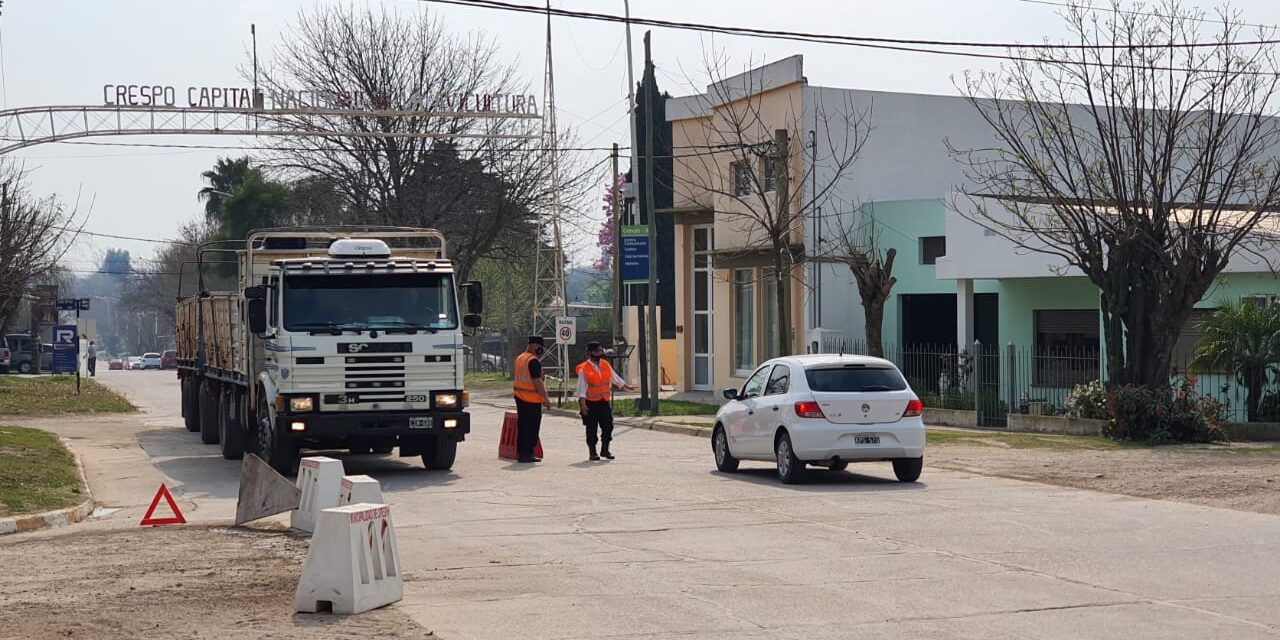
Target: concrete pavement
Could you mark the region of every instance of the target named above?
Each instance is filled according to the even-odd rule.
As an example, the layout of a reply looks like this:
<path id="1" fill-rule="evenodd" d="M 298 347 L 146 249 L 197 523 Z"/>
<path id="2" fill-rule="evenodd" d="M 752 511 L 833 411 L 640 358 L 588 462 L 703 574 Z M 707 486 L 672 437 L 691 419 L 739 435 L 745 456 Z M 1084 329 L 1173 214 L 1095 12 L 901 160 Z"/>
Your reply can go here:
<path id="1" fill-rule="evenodd" d="M 768 465 L 745 463 L 741 474 L 716 474 L 706 439 L 626 428 L 617 431 L 614 462 L 588 462 L 579 422 L 548 417 L 542 435 L 548 459 L 538 465 L 519 465 L 495 458 L 502 409 L 483 404 L 474 408 L 473 429 L 451 473 L 423 472 L 419 460 L 377 456 L 344 456 L 347 471 L 379 477 L 393 510 L 407 583 L 402 609 L 443 638 L 840 638 L 881 636 L 955 638 L 1275 638 L 1280 630 L 1280 517 L 1097 493 L 928 469 L 918 485 L 896 484 L 888 464 L 853 465 L 850 472 L 816 471 L 806 485 L 782 486 Z M 100 378 L 148 410 L 144 416 L 52 424 L 72 436 L 98 500 L 127 509 L 94 526 L 134 526 L 162 478 L 174 484 L 190 520 L 231 522 L 239 463 L 225 461 L 180 425 L 173 373 L 112 372 Z"/>

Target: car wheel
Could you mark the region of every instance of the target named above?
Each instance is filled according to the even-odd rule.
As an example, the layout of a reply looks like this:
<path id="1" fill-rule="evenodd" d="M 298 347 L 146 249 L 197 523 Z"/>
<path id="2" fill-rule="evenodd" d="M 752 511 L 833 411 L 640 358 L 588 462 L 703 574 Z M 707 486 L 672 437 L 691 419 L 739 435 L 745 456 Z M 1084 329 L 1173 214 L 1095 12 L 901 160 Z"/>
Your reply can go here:
<path id="1" fill-rule="evenodd" d="M 490 362 L 486 361 L 483 361 L 480 366 L 480 371 L 486 373 L 491 373 L 495 371 L 494 365 Z"/>
<path id="2" fill-rule="evenodd" d="M 895 475 L 900 482 L 916 482 L 922 472 L 923 462 L 923 457 L 919 458 L 904 458 L 894 459 L 892 462 Z"/>
<path id="3" fill-rule="evenodd" d="M 728 473 L 732 473 L 737 471 L 739 467 L 739 460 L 734 457 L 729 449 L 727 441 L 727 436 L 722 425 L 717 425 L 713 432 L 712 443 L 717 469 L 721 472 Z"/>
<path id="4" fill-rule="evenodd" d="M 805 464 L 796 457 L 789 434 L 784 431 L 777 438 L 775 444 L 775 452 L 777 460 L 777 469 L 780 480 L 785 484 L 795 484 L 804 476 Z"/>
<path id="5" fill-rule="evenodd" d="M 265 400 L 264 394 L 259 389 L 256 416 L 258 421 L 257 436 L 257 444 L 260 457 L 274 469 L 283 475 L 293 475 L 298 462 L 299 454 L 299 448 L 296 442 L 292 441 L 283 431 L 277 429 Z"/>
<path id="6" fill-rule="evenodd" d="M 18 370 L 20 374 L 31 374 L 33 369 L 31 363 L 27 362 L 19 364 Z"/>
<path id="7" fill-rule="evenodd" d="M 846 470 L 848 466 L 848 462 L 841 461 L 833 464 L 829 468 L 833 471 L 842 471 Z"/>
<path id="8" fill-rule="evenodd" d="M 429 470 L 450 470 L 455 460 L 458 442 L 452 438 L 440 435 L 426 441 L 422 455 L 425 468 Z"/>

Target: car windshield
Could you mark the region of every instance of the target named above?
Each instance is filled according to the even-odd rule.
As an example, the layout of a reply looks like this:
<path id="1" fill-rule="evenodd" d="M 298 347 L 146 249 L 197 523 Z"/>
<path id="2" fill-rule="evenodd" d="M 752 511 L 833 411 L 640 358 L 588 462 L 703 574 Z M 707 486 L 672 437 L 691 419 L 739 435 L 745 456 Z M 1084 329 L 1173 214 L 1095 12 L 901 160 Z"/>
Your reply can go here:
<path id="1" fill-rule="evenodd" d="M 155 353 L 147 353 L 143 355 L 143 358 L 159 358 L 160 356 L 159 354 Z"/>
<path id="2" fill-rule="evenodd" d="M 452 276 L 447 274 L 381 274 L 377 275 L 297 275 L 286 278 L 283 293 L 284 329 L 291 331 L 361 330 L 376 329 L 387 331 L 449 330 L 458 328 L 456 304 L 454 297 Z"/>
<path id="3" fill-rule="evenodd" d="M 899 391 L 907 389 L 906 382 L 898 371 L 889 367 L 846 366 L 837 368 L 816 368 L 806 370 L 805 375 L 811 390 L 817 392 L 858 392 Z"/>

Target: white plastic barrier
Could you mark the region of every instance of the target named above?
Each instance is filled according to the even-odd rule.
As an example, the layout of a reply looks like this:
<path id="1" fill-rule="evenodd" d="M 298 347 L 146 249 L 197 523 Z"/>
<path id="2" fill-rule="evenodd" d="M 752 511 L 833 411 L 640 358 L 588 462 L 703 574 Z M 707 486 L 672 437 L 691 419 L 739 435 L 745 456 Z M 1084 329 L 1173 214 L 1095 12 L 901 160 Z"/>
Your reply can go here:
<path id="1" fill-rule="evenodd" d="M 356 614 L 396 602 L 403 598 L 403 581 L 395 535 L 388 505 L 362 503 L 322 510 L 320 514 L 295 597 L 295 611 L 310 613 L 328 611 L 339 614 Z"/>
<path id="2" fill-rule="evenodd" d="M 344 471 L 341 461 L 327 457 L 319 456 L 301 459 L 296 484 L 301 493 L 299 507 L 291 515 L 291 527 L 309 533 L 315 531 L 317 514 L 322 510 L 338 506 L 341 479 Z"/>
<path id="3" fill-rule="evenodd" d="M 362 503 L 370 503 L 379 504 L 383 503 L 381 488 L 378 481 L 366 475 L 357 475 L 353 476 L 343 476 L 341 480 L 339 501 L 338 506 Z"/>

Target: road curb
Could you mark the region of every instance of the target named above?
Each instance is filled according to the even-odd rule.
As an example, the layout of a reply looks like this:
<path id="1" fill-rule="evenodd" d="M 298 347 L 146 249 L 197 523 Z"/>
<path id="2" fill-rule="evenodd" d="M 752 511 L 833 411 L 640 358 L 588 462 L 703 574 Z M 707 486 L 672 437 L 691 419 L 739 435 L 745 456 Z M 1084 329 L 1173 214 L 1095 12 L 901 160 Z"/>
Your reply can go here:
<path id="1" fill-rule="evenodd" d="M 80 458 L 63 438 L 59 438 L 75 461 L 78 477 L 88 496 L 86 500 L 75 506 L 36 514 L 0 518 L 0 535 L 23 533 L 68 526 L 86 520 L 93 511 L 95 504 Z"/>
<path id="2" fill-rule="evenodd" d="M 712 431 L 711 427 L 706 427 L 668 422 L 656 418 L 614 417 L 614 426 L 618 426 L 700 437 L 709 438 Z M 563 417 L 577 418 L 580 414 L 576 411 L 558 408 L 553 408 L 546 411 L 551 414 Z"/>

